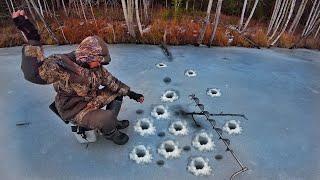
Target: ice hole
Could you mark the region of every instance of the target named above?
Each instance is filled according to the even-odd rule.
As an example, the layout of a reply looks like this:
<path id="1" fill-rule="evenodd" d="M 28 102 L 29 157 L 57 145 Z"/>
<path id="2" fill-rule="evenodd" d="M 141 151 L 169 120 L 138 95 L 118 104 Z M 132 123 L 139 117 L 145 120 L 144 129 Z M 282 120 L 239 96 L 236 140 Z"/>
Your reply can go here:
<path id="1" fill-rule="evenodd" d="M 216 160 L 220 160 L 224 157 L 221 155 L 216 155 L 215 158 Z"/>
<path id="2" fill-rule="evenodd" d="M 169 93 L 167 93 L 166 96 L 168 98 L 173 98 L 173 93 L 171 92 Z"/>
<path id="3" fill-rule="evenodd" d="M 136 153 L 136 155 L 140 158 L 145 156 L 146 154 L 146 150 L 141 148 L 137 148 Z"/>
<path id="4" fill-rule="evenodd" d="M 167 144 L 166 142 L 165 147 L 166 152 L 173 152 L 175 148 L 173 144 Z"/>
<path id="5" fill-rule="evenodd" d="M 146 147 L 143 145 L 137 145 L 139 146 L 135 146 L 129 155 L 130 159 L 134 161 L 139 164 L 143 164 L 150 163 L 152 160 L 152 156 L 150 152 L 150 149 Z"/>
<path id="6" fill-rule="evenodd" d="M 228 123 L 228 126 L 231 130 L 236 129 L 236 124 L 232 123 Z"/>
<path id="7" fill-rule="evenodd" d="M 157 105 L 159 106 L 154 107 L 151 113 L 151 115 L 157 119 L 165 119 L 169 117 L 169 114 L 167 109 L 162 105 Z"/>
<path id="8" fill-rule="evenodd" d="M 140 134 L 141 136 L 150 135 L 154 134 L 156 130 L 152 122 L 147 118 L 142 118 L 144 119 L 139 119 L 135 125 L 134 128 L 134 130 Z"/>
<path id="9" fill-rule="evenodd" d="M 158 109 L 156 111 L 158 115 L 160 115 L 164 114 L 164 109 L 160 108 L 156 108 Z"/>
<path id="10" fill-rule="evenodd" d="M 171 140 L 167 140 L 167 141 L 162 142 L 158 149 L 158 153 L 167 159 L 171 159 L 180 157 L 181 151 L 182 151 L 175 142 Z"/>
<path id="11" fill-rule="evenodd" d="M 206 145 L 208 142 L 208 138 L 204 136 L 199 136 L 199 140 L 198 138 L 200 145 Z"/>
<path id="12" fill-rule="evenodd" d="M 169 127 L 169 132 L 174 135 L 186 135 L 188 134 L 188 130 L 186 126 L 188 124 L 184 121 L 176 121 L 172 123 Z"/>
<path id="13" fill-rule="evenodd" d="M 242 131 L 242 127 L 240 127 L 240 121 L 231 120 L 227 122 L 226 122 L 223 128 L 223 130 L 227 132 L 229 134 L 240 134 Z"/>
<path id="14" fill-rule="evenodd" d="M 190 69 L 191 70 L 187 70 L 185 71 L 185 75 L 189 77 L 193 77 L 197 75 L 195 71 Z"/>
<path id="15" fill-rule="evenodd" d="M 204 162 L 199 160 L 195 160 L 195 163 L 194 164 L 196 169 L 203 169 L 204 167 Z"/>
<path id="16" fill-rule="evenodd" d="M 187 145 L 188 146 L 184 146 L 183 149 L 185 151 L 190 151 L 191 149 L 191 147 Z"/>
<path id="17" fill-rule="evenodd" d="M 189 163 L 187 168 L 189 172 L 190 172 L 196 176 L 207 176 L 211 174 L 212 170 L 208 163 L 208 159 L 204 159 L 203 157 L 195 157 L 197 158 L 192 158 L 190 162 Z"/>
<path id="18" fill-rule="evenodd" d="M 159 63 L 155 65 L 159 68 L 163 68 L 168 66 L 164 63 Z"/>
<path id="19" fill-rule="evenodd" d="M 143 131 L 144 130 L 145 130 L 149 128 L 150 126 L 148 122 L 142 121 L 140 125 Z"/>
<path id="20" fill-rule="evenodd" d="M 163 166 L 165 162 L 163 160 L 159 160 L 156 162 L 158 164 L 156 165 Z"/>
<path id="21" fill-rule="evenodd" d="M 165 136 L 165 132 L 159 132 L 158 135 L 160 137 L 164 137 Z"/>
<path id="22" fill-rule="evenodd" d="M 181 124 L 174 124 L 174 127 L 176 131 L 181 131 L 183 127 L 182 126 Z"/>
<path id="23" fill-rule="evenodd" d="M 219 89 L 213 88 L 208 88 L 207 91 L 207 95 L 213 97 L 217 97 L 221 96 L 221 93 Z"/>
<path id="24" fill-rule="evenodd" d="M 138 109 L 137 111 L 136 109 L 136 114 L 142 114 L 144 111 L 142 109 Z"/>
<path id="25" fill-rule="evenodd" d="M 200 132 L 202 133 L 197 134 L 194 138 L 192 142 L 192 145 L 197 149 L 200 151 L 209 151 L 213 150 L 215 145 L 213 141 L 211 136 L 213 135 L 210 135 L 205 132 Z"/>
<path id="26" fill-rule="evenodd" d="M 161 97 L 161 101 L 166 102 L 172 102 L 178 99 L 179 98 L 177 93 L 175 92 L 177 91 L 171 90 L 167 90 Z"/>
<path id="27" fill-rule="evenodd" d="M 162 80 L 166 83 L 167 83 L 167 84 L 171 82 L 171 78 L 170 77 L 166 77 Z"/>

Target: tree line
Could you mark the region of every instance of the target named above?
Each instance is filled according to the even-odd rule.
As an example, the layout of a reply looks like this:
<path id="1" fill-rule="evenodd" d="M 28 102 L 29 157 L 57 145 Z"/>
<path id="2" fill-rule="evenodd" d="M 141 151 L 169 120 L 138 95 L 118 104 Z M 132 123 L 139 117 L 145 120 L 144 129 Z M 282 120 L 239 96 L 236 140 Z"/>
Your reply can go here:
<path id="1" fill-rule="evenodd" d="M 252 19 L 262 20 L 268 24 L 267 30 L 268 46 L 274 46 L 285 32 L 291 34 L 299 34 L 299 42 L 307 38 L 319 39 L 320 23 L 320 0 L 5 0 L 0 3 L 0 18 L 5 19 L 9 18 L 11 13 L 18 9 L 26 9 L 34 20 L 40 20 L 44 25 L 53 40 L 58 43 L 58 39 L 45 19 L 49 17 L 54 18 L 58 22 L 57 16 L 62 12 L 66 17 L 73 16 L 83 19 L 86 23 L 90 17 L 96 23 L 95 11 L 98 9 L 112 9 L 121 8 L 123 16 L 128 32 L 133 38 L 137 38 L 137 34 L 141 37 L 145 32 L 142 25 L 142 21 L 145 23 L 152 21 L 152 12 L 154 8 L 161 8 L 170 9 L 173 13 L 178 13 L 182 11 L 186 13 L 191 12 L 205 12 L 197 40 L 195 44 L 199 45 L 203 43 L 203 39 L 208 26 L 212 26 L 212 32 L 210 38 L 209 47 L 215 39 L 216 32 L 218 25 L 221 21 L 221 14 L 236 16 L 238 17 L 238 22 L 230 26 L 231 30 L 242 36 L 247 30 Z M 165 31 L 163 40 L 165 41 L 166 31 Z M 136 31 L 135 25 L 138 27 Z"/>

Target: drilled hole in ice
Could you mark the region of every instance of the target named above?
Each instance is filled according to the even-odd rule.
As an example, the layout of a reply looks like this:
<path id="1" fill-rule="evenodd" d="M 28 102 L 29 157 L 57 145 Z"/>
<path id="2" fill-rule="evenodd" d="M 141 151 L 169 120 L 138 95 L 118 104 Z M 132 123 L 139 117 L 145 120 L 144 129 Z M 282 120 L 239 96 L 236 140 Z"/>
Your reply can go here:
<path id="1" fill-rule="evenodd" d="M 199 169 L 203 169 L 204 167 L 204 162 L 199 160 L 195 160 L 194 164 L 196 169 L 199 170 Z"/>
<path id="2" fill-rule="evenodd" d="M 190 151 L 191 149 L 191 147 L 189 146 L 184 146 L 183 149 L 185 151 Z"/>
<path id="3" fill-rule="evenodd" d="M 165 136 L 165 132 L 159 132 L 158 135 L 160 137 L 164 137 Z"/>
<path id="4" fill-rule="evenodd" d="M 142 114 L 144 111 L 142 109 L 138 109 L 137 111 L 136 109 L 136 114 Z"/>
<path id="5" fill-rule="evenodd" d="M 165 162 L 163 160 L 159 160 L 156 162 L 158 164 L 156 165 L 163 166 Z"/>
<path id="6" fill-rule="evenodd" d="M 173 92 L 169 92 L 171 93 L 167 93 L 166 96 L 168 98 L 173 98 L 174 94 Z"/>
<path id="7" fill-rule="evenodd" d="M 145 149 L 139 149 L 139 147 L 136 151 L 136 155 L 140 158 L 145 156 L 146 154 L 146 153 Z"/>
<path id="8" fill-rule="evenodd" d="M 173 152 L 175 149 L 174 145 L 166 143 L 164 147 L 166 152 Z"/>
<path id="9" fill-rule="evenodd" d="M 216 155 L 215 158 L 216 160 L 220 160 L 224 157 L 221 155 Z"/>
<path id="10" fill-rule="evenodd" d="M 170 83 L 171 82 L 171 78 L 170 77 L 166 77 L 162 80 L 166 83 Z"/>
<path id="11" fill-rule="evenodd" d="M 164 109 L 161 108 L 157 108 L 156 111 L 158 115 L 163 115 L 164 113 Z"/>
<path id="12" fill-rule="evenodd" d="M 229 129 L 232 129 L 230 130 L 236 129 L 237 125 L 236 127 L 236 124 L 229 122 L 228 125 Z"/>
<path id="13" fill-rule="evenodd" d="M 184 127 L 180 124 L 174 124 L 174 129 L 177 131 L 181 131 L 183 128 Z"/>
<path id="14" fill-rule="evenodd" d="M 147 122 L 142 121 L 140 125 L 142 130 L 146 130 L 147 129 L 150 127 L 150 124 Z"/>
<path id="15" fill-rule="evenodd" d="M 200 145 L 206 145 L 208 142 L 208 138 L 204 136 L 199 136 L 199 141 Z"/>
<path id="16" fill-rule="evenodd" d="M 217 94 L 218 92 L 217 91 L 212 89 L 211 92 L 211 94 Z"/>

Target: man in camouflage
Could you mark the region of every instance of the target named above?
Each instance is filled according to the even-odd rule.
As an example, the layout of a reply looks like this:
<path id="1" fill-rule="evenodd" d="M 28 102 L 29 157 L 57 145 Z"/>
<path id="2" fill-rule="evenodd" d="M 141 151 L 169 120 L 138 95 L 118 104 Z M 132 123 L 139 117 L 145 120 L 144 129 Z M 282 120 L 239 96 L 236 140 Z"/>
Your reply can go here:
<path id="1" fill-rule="evenodd" d="M 111 60 L 106 43 L 100 38 L 96 36 L 89 36 L 82 41 L 75 51 L 67 54 L 58 54 L 52 55 L 46 58 L 44 56 L 42 47 L 40 43 L 40 36 L 34 26 L 28 19 L 24 12 L 20 10 L 12 14 L 13 20 L 18 29 L 22 31 L 25 36 L 28 40 L 28 44 L 23 47 L 21 68 L 24 74 L 25 79 L 36 84 L 53 84 L 54 88 L 57 93 L 54 104 L 59 116 L 65 121 L 71 121 L 72 123 L 85 128 L 100 130 L 106 139 L 112 140 L 115 143 L 120 145 L 124 144 L 128 141 L 129 137 L 118 129 L 123 129 L 129 126 L 129 120 L 118 121 L 117 116 L 121 106 L 123 96 L 128 96 L 138 102 L 142 103 L 144 99 L 143 95 L 131 91 L 129 87 L 116 78 L 102 66 L 108 64 Z M 107 106 L 106 111 L 100 108 Z M 98 87 L 103 86 L 103 88 Z"/>

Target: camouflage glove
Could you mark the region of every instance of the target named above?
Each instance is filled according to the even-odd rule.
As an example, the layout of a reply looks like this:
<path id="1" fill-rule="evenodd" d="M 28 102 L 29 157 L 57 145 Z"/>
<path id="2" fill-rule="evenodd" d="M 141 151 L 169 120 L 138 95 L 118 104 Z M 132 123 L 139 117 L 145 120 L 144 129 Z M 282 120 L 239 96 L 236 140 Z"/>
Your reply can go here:
<path id="1" fill-rule="evenodd" d="M 136 93 L 132 91 L 129 91 L 128 93 L 128 97 L 131 99 L 135 99 L 133 100 L 137 101 L 144 96 L 141 94 Z"/>
<path id="2" fill-rule="evenodd" d="M 24 16 L 19 15 L 18 17 L 13 18 L 13 21 L 16 27 L 23 32 L 28 40 L 40 41 L 40 36 L 37 29 L 35 27 L 30 21 L 29 19 L 28 19 Z"/>

